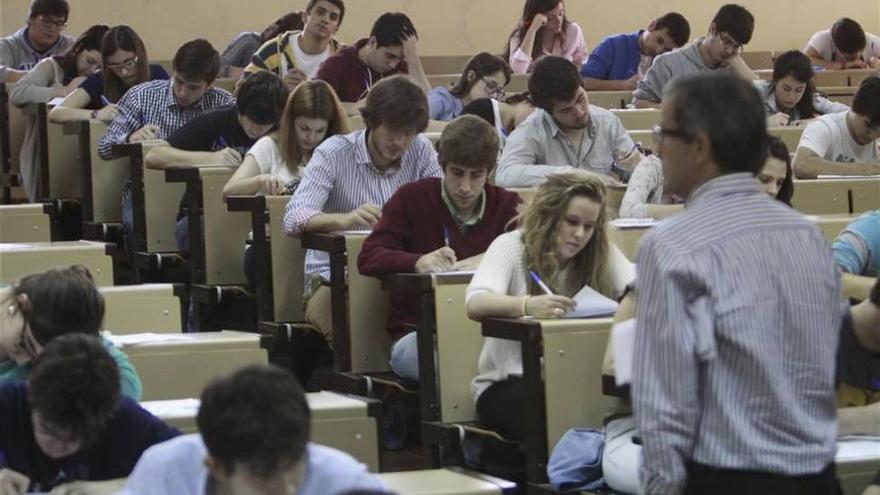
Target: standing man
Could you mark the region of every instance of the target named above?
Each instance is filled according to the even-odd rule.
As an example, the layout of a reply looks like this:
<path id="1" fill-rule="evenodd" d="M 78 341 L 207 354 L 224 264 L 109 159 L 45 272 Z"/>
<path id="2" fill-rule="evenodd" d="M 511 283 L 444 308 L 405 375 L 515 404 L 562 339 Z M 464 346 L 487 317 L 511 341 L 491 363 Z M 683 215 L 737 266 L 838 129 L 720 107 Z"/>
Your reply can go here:
<path id="1" fill-rule="evenodd" d="M 632 395 L 637 427 L 643 444 L 641 487 L 644 494 L 840 494 L 833 463 L 836 449 L 835 361 L 841 317 L 841 283 L 828 245 L 814 224 L 795 211 L 761 192 L 755 176 L 766 161 L 767 133 L 762 101 L 749 83 L 725 74 L 702 74 L 680 79 L 669 88 L 662 106 L 661 125 L 655 128 L 655 146 L 663 160 L 665 181 L 671 193 L 687 198 L 687 209 L 665 221 L 643 237 L 637 265 L 637 318 Z"/>
<path id="2" fill-rule="evenodd" d="M 69 6 L 67 0 L 34 0 L 31 5 L 27 25 L 23 27 L 10 36 L 0 39 L 0 83 L 9 82 L 15 82 L 22 77 L 42 59 L 64 53 L 74 42 L 73 38 L 62 34 L 67 25 Z"/>

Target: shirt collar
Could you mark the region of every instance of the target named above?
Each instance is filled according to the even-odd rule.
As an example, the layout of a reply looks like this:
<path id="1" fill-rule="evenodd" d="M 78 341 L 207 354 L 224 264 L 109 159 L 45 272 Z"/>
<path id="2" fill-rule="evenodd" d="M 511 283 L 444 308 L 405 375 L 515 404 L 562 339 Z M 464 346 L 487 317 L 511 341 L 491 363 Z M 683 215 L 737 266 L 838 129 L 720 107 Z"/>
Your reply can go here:
<path id="1" fill-rule="evenodd" d="M 557 124 L 550 113 L 543 109 L 539 109 L 542 114 L 542 118 L 552 138 L 556 138 L 560 135 L 566 135 Z M 591 112 L 587 127 L 587 132 L 585 137 L 593 138 L 595 134 L 595 129 L 596 123 L 593 115 Z"/>
<path id="2" fill-rule="evenodd" d="M 754 193 L 761 194 L 758 183 L 753 174 L 746 172 L 738 172 L 719 176 L 709 180 L 695 188 L 689 196 L 687 203 L 689 207 L 695 206 L 714 198 L 724 196 L 735 194 L 749 194 Z"/>
<path id="3" fill-rule="evenodd" d="M 368 167 L 374 174 L 382 176 L 391 175 L 400 169 L 406 151 L 401 155 L 399 165 L 388 168 L 384 171 L 379 171 L 373 164 L 368 149 L 367 141 L 368 137 L 368 129 L 356 131 L 354 138 L 355 140 L 355 146 L 354 155 L 356 164 L 361 166 Z"/>
<path id="4" fill-rule="evenodd" d="M 476 225 L 482 220 L 485 210 L 486 197 L 485 188 L 480 192 L 479 204 L 474 213 L 466 217 L 460 215 L 454 204 L 448 194 L 445 187 L 445 177 L 440 180 L 441 196 L 451 216 L 460 230 Z"/>
<path id="5" fill-rule="evenodd" d="M 173 92 L 173 77 L 167 80 L 165 99 L 165 104 L 166 108 L 176 107 L 177 110 L 181 111 L 194 109 L 201 112 L 205 110 L 204 105 L 208 93 L 212 90 L 212 86 L 209 85 L 203 94 L 196 103 L 191 106 L 184 109 L 178 105 Z"/>

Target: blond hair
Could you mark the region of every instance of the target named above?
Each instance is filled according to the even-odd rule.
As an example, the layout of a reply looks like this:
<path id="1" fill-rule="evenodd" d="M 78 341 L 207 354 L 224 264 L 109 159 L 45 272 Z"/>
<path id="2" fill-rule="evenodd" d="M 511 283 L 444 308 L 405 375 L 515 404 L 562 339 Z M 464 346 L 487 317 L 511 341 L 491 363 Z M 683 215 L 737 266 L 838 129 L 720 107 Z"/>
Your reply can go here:
<path id="1" fill-rule="evenodd" d="M 288 169 L 293 176 L 297 176 L 299 168 L 306 154 L 300 147 L 295 133 L 295 119 L 299 117 L 323 119 L 328 122 L 327 130 L 324 139 L 339 134 L 349 134 L 348 120 L 342 104 L 329 84 L 320 80 L 312 80 L 301 83 L 289 96 L 282 114 L 279 130 L 275 137 L 282 156 Z"/>
<path id="2" fill-rule="evenodd" d="M 518 228 L 523 232 L 524 262 L 527 268 L 536 272 L 544 280 L 551 284 L 559 295 L 571 296 L 586 285 L 609 297 L 614 297 L 614 289 L 608 263 L 610 249 L 606 226 L 606 190 L 602 179 L 594 174 L 582 171 L 573 171 L 548 176 L 543 184 L 539 186 L 534 196 L 517 218 Z M 600 211 L 591 237 L 585 247 L 570 260 L 561 265 L 557 257 L 559 224 L 563 221 L 570 200 L 577 196 L 586 197 L 600 204 Z M 530 293 L 540 294 L 538 288 L 529 280 Z"/>

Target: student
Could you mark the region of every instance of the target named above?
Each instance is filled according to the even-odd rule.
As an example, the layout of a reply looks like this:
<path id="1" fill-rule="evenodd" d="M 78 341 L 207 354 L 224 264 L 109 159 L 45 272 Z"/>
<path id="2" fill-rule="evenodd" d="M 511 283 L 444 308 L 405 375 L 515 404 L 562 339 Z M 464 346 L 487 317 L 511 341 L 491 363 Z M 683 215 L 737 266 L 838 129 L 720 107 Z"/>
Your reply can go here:
<path id="1" fill-rule="evenodd" d="M 372 27 L 369 38 L 361 39 L 353 45 L 340 50 L 337 54 L 327 59 L 320 67 L 316 77 L 328 82 L 333 88 L 350 115 L 356 114 L 358 109 L 364 105 L 367 94 L 376 83 L 383 78 L 395 74 L 408 74 L 419 87 L 427 94 L 431 89 L 418 55 L 418 36 L 415 28 L 408 17 L 401 13 L 386 13 L 379 17 Z"/>
<path id="2" fill-rule="evenodd" d="M 580 67 L 587 59 L 587 48 L 580 25 L 568 20 L 565 14 L 565 8 L 563 0 L 526 0 L 520 22 L 511 34 L 505 47 L 503 58 L 507 61 L 515 74 L 524 74 L 530 71 L 533 63 L 543 56 L 552 55 L 561 57 Z"/>
<path id="3" fill-rule="evenodd" d="M 118 25 L 109 29 L 102 39 L 100 47 L 101 51 L 103 70 L 88 77 L 79 87 L 68 94 L 61 103 L 50 111 L 49 118 L 50 122 L 61 123 L 74 120 L 96 119 L 106 122 L 112 121 L 119 113 L 116 104 L 127 90 L 136 85 L 153 80 L 166 80 L 170 77 L 160 64 L 150 64 L 144 44 L 134 30 L 126 25 Z"/>
<path id="4" fill-rule="evenodd" d="M 662 155 L 668 192 L 687 198 L 688 209 L 651 229 L 641 240 L 635 288 L 637 298 L 632 397 L 637 429 L 643 445 L 641 493 L 727 494 L 740 493 L 840 494 L 834 471 L 836 428 L 834 392 L 835 355 L 841 318 L 840 277 L 833 266 L 830 249 L 814 223 L 793 209 L 765 197 L 755 177 L 766 160 L 767 136 L 763 103 L 749 83 L 728 74 L 697 74 L 676 81 L 664 97 L 658 147 Z"/>
<path id="5" fill-rule="evenodd" d="M 438 160 L 445 174 L 442 179 L 433 177 L 403 185 L 383 207 L 381 218 L 363 245 L 358 260 L 358 269 L 362 275 L 380 277 L 396 273 L 430 273 L 475 269 L 490 243 L 508 229 L 508 225 L 516 214 L 520 200 L 518 195 L 487 183 L 488 178 L 496 164 L 499 145 L 498 133 L 486 122 L 475 116 L 460 116 L 445 127 L 438 143 Z M 416 333 L 406 330 L 415 324 L 415 310 L 412 298 L 399 294 L 392 294 L 388 322 L 388 332 L 392 335 L 391 368 L 397 375 L 415 381 L 419 379 Z"/>
<path id="6" fill-rule="evenodd" d="M 295 11 L 287 14 L 275 20 L 261 32 L 254 32 L 248 31 L 237 34 L 222 52 L 220 56 L 220 69 L 218 77 L 225 78 L 237 78 L 241 76 L 245 68 L 251 63 L 254 53 L 266 42 L 288 31 L 302 30 L 304 26 L 303 19 L 304 11 Z"/>
<path id="7" fill-rule="evenodd" d="M 485 98 L 500 98 L 504 96 L 504 89 L 510 81 L 511 71 L 506 62 L 500 58 L 487 52 L 481 52 L 470 59 L 465 66 L 458 82 L 451 89 L 444 86 L 435 87 L 428 94 L 430 120 L 449 121 L 462 114 L 463 107 L 476 99 Z"/>
<path id="8" fill-rule="evenodd" d="M 47 492 L 62 484 L 70 484 L 63 493 L 112 493 L 121 488 L 143 452 L 149 447 L 179 435 L 177 430 L 168 426 L 138 405 L 135 401 L 120 394 L 118 366 L 100 340 L 94 336 L 74 333 L 55 338 L 36 359 L 26 383 L 0 385 L 0 449 L 4 454 L 0 471 L 0 488 L 4 493 Z"/>
<path id="9" fill-rule="evenodd" d="M 847 111 L 849 107 L 843 104 L 831 101 L 817 93 L 813 80 L 814 72 L 811 61 L 801 51 L 791 50 L 776 56 L 774 62 L 773 77 L 772 81 L 754 80 L 753 83 L 763 98 L 768 118 L 768 126 L 797 126 L 806 125 L 808 121 L 820 115 Z"/>
<path id="10" fill-rule="evenodd" d="M 305 495 L 336 494 L 351 490 L 383 490 L 381 482 L 367 471 L 365 466 L 347 454 L 337 450 L 310 442 L 310 412 L 305 393 L 292 374 L 277 367 L 265 365 L 251 365 L 214 380 L 203 390 L 196 420 L 199 433 L 182 436 L 149 449 L 138 463 L 121 495 L 168 495 L 221 493 L 231 495 L 251 495 L 288 494 Z"/>
<path id="11" fill-rule="evenodd" d="M 690 27 L 688 22 L 681 14 L 671 12 L 651 21 L 646 29 L 631 33 L 619 34 L 607 37 L 595 48 L 581 69 L 581 75 L 584 79 L 584 85 L 587 90 L 635 90 L 638 82 L 650 66 L 656 56 L 681 47 L 687 43 L 690 36 Z"/>
<path id="12" fill-rule="evenodd" d="M 873 210 L 864 213 L 856 218 L 837 236 L 832 247 L 836 265 L 845 273 L 864 276 L 875 277 L 880 276 L 880 210 Z"/>
<path id="13" fill-rule="evenodd" d="M 0 83 L 18 81 L 42 59 L 65 53 L 74 43 L 74 39 L 61 33 L 67 26 L 69 7 L 67 0 L 33 0 L 30 6 L 27 24 L 11 35 L 0 39 Z"/>
<path id="14" fill-rule="evenodd" d="M 330 86 L 325 81 L 313 80 L 301 83 L 289 96 L 281 117 L 280 126 L 277 132 L 259 139 L 247 152 L 243 161 L 223 189 L 224 198 L 233 195 L 271 195 L 294 194 L 301 180 L 303 169 L 309 161 L 315 148 L 330 137 L 349 133 L 348 122 L 344 109 Z M 249 282 L 254 284 L 253 247 L 249 243 L 245 250 L 244 270 Z"/>
<path id="15" fill-rule="evenodd" d="M 634 170 L 621 203 L 619 213 L 619 218 L 648 218 L 661 219 L 684 210 L 683 199 L 664 192 L 663 165 L 659 156 L 649 156 L 642 160 Z M 763 167 L 757 176 L 762 191 L 789 206 L 794 190 L 790 153 L 785 143 L 775 136 L 768 136 L 768 156 Z M 662 137 L 655 135 L 655 142 L 662 142 Z M 655 128 L 655 133 L 660 131 Z"/>
<path id="16" fill-rule="evenodd" d="M 244 77 L 260 71 L 270 71 L 282 78 L 291 91 L 304 80 L 315 78 L 322 63 L 340 50 L 340 44 L 335 37 L 344 17 L 345 7 L 343 0 L 310 0 L 306 7 L 305 24 L 302 31 L 289 31 L 267 41 L 255 52 L 251 62 L 244 70 Z"/>
<path id="17" fill-rule="evenodd" d="M 289 235 L 298 235 L 304 232 L 329 232 L 341 230 L 362 230 L 372 228 L 380 219 L 382 206 L 404 184 L 428 177 L 440 177 L 442 173 L 433 147 L 428 139 L 419 135 L 428 125 L 428 106 L 424 91 L 406 76 L 396 76 L 381 80 L 369 93 L 361 113 L 367 128 L 349 134 L 331 137 L 315 149 L 297 191 L 286 208 L 283 230 Z M 328 340 L 333 336 L 330 318 L 329 258 L 326 252 L 308 250 L 305 261 L 305 319 L 316 326 Z"/>
<path id="18" fill-rule="evenodd" d="M 707 36 L 698 39 L 686 46 L 655 58 L 651 66 L 638 84 L 633 94 L 633 103 L 636 108 L 658 108 L 663 99 L 665 88 L 676 78 L 695 73 L 718 70 L 731 72 L 747 80 L 753 80 L 757 77 L 747 66 L 740 55 L 743 48 L 751 39 L 754 29 L 754 17 L 745 7 L 734 4 L 726 4 L 718 10 L 709 27 Z"/>
<path id="19" fill-rule="evenodd" d="M 880 139 L 880 77 L 872 76 L 862 81 L 854 96 L 852 108 L 847 112 L 824 115 L 817 118 L 803 130 L 793 163 L 796 177 L 800 179 L 813 179 L 821 175 L 880 175 L 880 156 L 878 150 L 878 139 Z"/>
<path id="20" fill-rule="evenodd" d="M 74 90 L 90 75 L 100 70 L 102 64 L 99 49 L 102 37 L 109 27 L 105 25 L 95 25 L 86 30 L 74 43 L 65 54 L 44 59 L 16 83 L 10 95 L 10 102 L 20 108 L 35 103 L 45 103 L 56 97 L 62 97 Z M 25 134 L 20 153 L 20 173 L 30 202 L 37 201 L 41 183 L 41 175 L 39 169 L 40 130 L 35 116 L 30 116 L 27 120 Z"/>
<path id="21" fill-rule="evenodd" d="M 178 49 L 172 63 L 173 71 L 171 80 L 158 80 L 140 84 L 127 91 L 116 107 L 120 113 L 111 123 L 106 134 L 100 139 L 98 148 L 100 157 L 107 160 L 117 158 L 111 150 L 113 144 L 135 143 L 150 140 L 163 139 L 194 117 L 210 109 L 231 104 L 235 101 L 227 91 L 212 86 L 218 70 L 218 54 L 207 40 L 195 39 L 184 44 Z"/>
<path id="22" fill-rule="evenodd" d="M 51 270 L 26 276 L 10 287 L 0 290 L 0 382 L 23 382 L 31 369 L 31 363 L 53 339 L 68 333 L 82 333 L 97 336 L 101 329 L 104 316 L 104 301 L 87 269 L 79 264 L 68 268 Z M 108 340 L 102 340 L 119 368 L 122 394 L 138 401 L 142 394 L 142 385 L 136 371 L 126 355 Z"/>
<path id="23" fill-rule="evenodd" d="M 559 318 L 574 307 L 571 297 L 586 285 L 611 298 L 618 298 L 634 275 L 633 266 L 608 239 L 606 231 L 606 193 L 601 177 L 581 170 L 549 175 L 518 219 L 518 229 L 501 235 L 493 241 L 484 255 L 467 290 L 466 303 L 468 317 L 478 321 L 491 317 L 516 317 Z M 471 384 L 480 421 L 510 440 L 523 440 L 525 431 L 524 403 L 526 399 L 522 380 L 509 376 L 523 373 L 519 343 L 487 337 L 479 359 L 479 374 Z M 531 270 L 553 291 L 549 295 L 531 280 Z"/>
<path id="24" fill-rule="evenodd" d="M 876 35 L 865 32 L 857 21 L 843 17 L 835 22 L 831 28 L 817 32 L 812 36 L 805 47 L 804 52 L 811 60 L 813 64 L 829 69 L 855 69 L 876 68 L 880 67 L 880 38 Z"/>
<path id="25" fill-rule="evenodd" d="M 591 105 L 576 67 L 562 57 L 548 56 L 538 61 L 529 79 L 529 95 L 539 109 L 534 112 L 512 132 L 505 144 L 495 182 L 501 187 L 531 187 L 540 184 L 547 175 L 578 168 L 609 176 L 615 166 L 631 170 L 639 161 L 641 156 L 618 118 L 608 110 Z"/>
<path id="26" fill-rule="evenodd" d="M 235 104 L 212 109 L 194 117 L 171 134 L 164 143 L 151 147 L 145 158 L 145 164 L 148 169 L 163 170 L 169 167 L 208 167 L 215 166 L 238 167 L 244 155 L 256 141 L 275 129 L 278 123 L 288 92 L 281 79 L 271 73 L 265 72 L 246 79 L 240 86 Z M 188 211 L 188 198 L 184 195 L 177 218 L 176 237 L 178 250 L 185 255 L 190 254 Z"/>

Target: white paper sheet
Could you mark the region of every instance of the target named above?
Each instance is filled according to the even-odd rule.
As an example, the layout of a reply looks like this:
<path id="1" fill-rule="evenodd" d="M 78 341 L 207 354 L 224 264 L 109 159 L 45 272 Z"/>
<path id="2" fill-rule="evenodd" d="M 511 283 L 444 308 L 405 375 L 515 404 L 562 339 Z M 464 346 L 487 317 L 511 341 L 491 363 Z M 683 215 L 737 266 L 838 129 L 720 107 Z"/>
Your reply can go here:
<path id="1" fill-rule="evenodd" d="M 200 403 L 199 399 L 191 398 L 170 400 L 145 401 L 140 403 L 141 406 L 155 416 L 161 419 L 189 417 L 193 417 L 197 414 Z"/>
<path id="2" fill-rule="evenodd" d="M 866 460 L 880 460 L 880 438 L 867 436 L 863 437 L 849 436 L 839 438 L 837 444 L 838 450 L 834 460 L 839 464 L 849 462 L 854 462 Z"/>
<path id="3" fill-rule="evenodd" d="M 613 315 L 616 311 L 618 306 L 617 302 L 601 294 L 588 286 L 584 286 L 573 298 L 576 304 L 575 308 L 564 316 L 564 318 L 582 318 L 608 316 Z"/>
<path id="4" fill-rule="evenodd" d="M 611 224 L 618 229 L 637 228 L 649 228 L 656 225 L 660 222 L 652 218 L 620 218 L 611 221 Z"/>
<path id="5" fill-rule="evenodd" d="M 124 335 L 115 335 L 107 333 L 105 337 L 112 342 L 114 346 L 122 348 L 127 347 L 150 343 L 156 343 L 192 340 L 187 336 L 182 334 L 143 333 Z"/>
<path id="6" fill-rule="evenodd" d="M 615 381 L 617 386 L 622 386 L 631 383 L 632 379 L 636 321 L 634 318 L 616 324 L 612 327 L 611 334 L 611 342 L 614 360 Z"/>
<path id="7" fill-rule="evenodd" d="M 816 179 L 855 179 L 876 178 L 880 178 L 880 175 L 818 175 Z"/>

